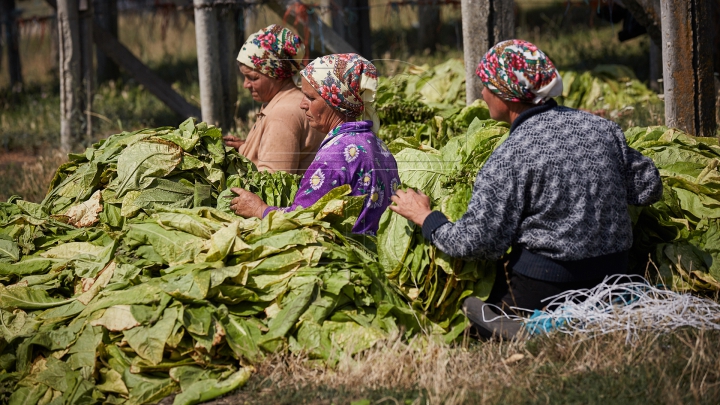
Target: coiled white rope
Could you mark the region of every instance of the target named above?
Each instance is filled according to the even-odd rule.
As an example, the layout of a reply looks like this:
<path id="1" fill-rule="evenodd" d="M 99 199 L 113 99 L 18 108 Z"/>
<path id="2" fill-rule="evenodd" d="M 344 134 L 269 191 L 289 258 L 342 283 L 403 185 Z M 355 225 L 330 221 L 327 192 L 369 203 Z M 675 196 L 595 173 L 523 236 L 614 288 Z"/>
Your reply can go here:
<path id="1" fill-rule="evenodd" d="M 637 338 L 640 331 L 656 331 L 662 333 L 685 327 L 720 330 L 720 304 L 712 300 L 656 287 L 640 276 L 614 275 L 605 278 L 602 283 L 590 289 L 571 290 L 548 298 L 544 301 L 548 302 L 545 311 L 535 311 L 530 318 L 504 314 L 509 318 L 523 322 L 531 336 L 556 331 L 568 334 L 576 334 L 583 333 L 596 335 L 622 331 L 627 332 L 627 341 Z M 534 311 L 515 308 L 529 312 Z"/>

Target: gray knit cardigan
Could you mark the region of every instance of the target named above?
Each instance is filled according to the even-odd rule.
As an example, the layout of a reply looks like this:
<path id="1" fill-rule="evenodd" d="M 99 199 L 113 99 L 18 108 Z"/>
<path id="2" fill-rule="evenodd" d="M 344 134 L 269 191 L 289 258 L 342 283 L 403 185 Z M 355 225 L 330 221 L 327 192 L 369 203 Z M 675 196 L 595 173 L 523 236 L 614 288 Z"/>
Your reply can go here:
<path id="1" fill-rule="evenodd" d="M 628 205 L 650 205 L 662 197 L 662 185 L 657 168 L 652 161 L 627 145 L 623 132 L 617 124 L 592 114 L 561 106 L 552 101 L 526 111 L 517 118 L 506 141 L 496 149 L 477 175 L 467 213 L 455 223 L 449 222 L 442 213 L 435 211 L 423 223 L 423 234 L 442 251 L 454 257 L 498 259 L 512 246 L 515 253 L 514 270 L 529 277 L 550 281 L 565 282 L 592 279 L 615 273 L 624 273 L 626 269 L 618 268 L 627 263 L 626 253 L 632 244 L 632 231 Z"/>

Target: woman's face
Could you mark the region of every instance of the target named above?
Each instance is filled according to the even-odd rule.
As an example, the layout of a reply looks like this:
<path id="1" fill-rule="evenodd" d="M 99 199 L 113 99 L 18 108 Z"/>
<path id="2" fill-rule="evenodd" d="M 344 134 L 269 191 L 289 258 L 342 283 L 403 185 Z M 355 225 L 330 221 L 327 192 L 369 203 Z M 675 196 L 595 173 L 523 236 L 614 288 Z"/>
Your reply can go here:
<path id="1" fill-rule="evenodd" d="M 250 91 L 253 99 L 258 102 L 267 103 L 280 91 L 285 84 L 285 80 L 277 80 L 248 67 L 245 65 L 240 64 L 240 70 L 244 77 L 243 87 Z"/>
<path id="2" fill-rule="evenodd" d="M 507 106 L 503 100 L 486 87 L 484 85 L 482 92 L 483 100 L 487 103 L 489 111 L 491 118 L 497 121 L 509 122 L 509 111 Z"/>
<path id="3" fill-rule="evenodd" d="M 349 120 L 342 114 L 328 105 L 325 101 L 305 78 L 302 78 L 302 90 L 304 97 L 300 104 L 300 108 L 305 111 L 306 117 L 310 126 L 322 133 L 327 133 L 339 125 Z"/>

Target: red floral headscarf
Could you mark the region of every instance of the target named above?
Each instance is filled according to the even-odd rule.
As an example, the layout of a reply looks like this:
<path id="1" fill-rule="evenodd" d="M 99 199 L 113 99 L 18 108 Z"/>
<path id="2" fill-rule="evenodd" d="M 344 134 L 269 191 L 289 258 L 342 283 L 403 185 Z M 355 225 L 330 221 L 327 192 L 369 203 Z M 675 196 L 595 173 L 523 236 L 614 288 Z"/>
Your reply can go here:
<path id="1" fill-rule="evenodd" d="M 368 60 L 357 54 L 349 53 L 328 55 L 316 59 L 306 66 L 300 73 L 326 102 L 330 106 L 349 117 L 358 120 L 373 120 L 373 131 L 377 132 L 379 125 L 379 119 L 373 105 L 377 88 L 378 73 L 375 66 Z"/>
<path id="2" fill-rule="evenodd" d="M 243 45 L 236 59 L 241 63 L 266 75 L 280 80 L 296 76 L 300 69 L 305 48 L 301 39 L 286 28 L 273 24 L 251 35 Z"/>
<path id="3" fill-rule="evenodd" d="M 559 73 L 548 57 L 534 45 L 526 41 L 516 39 L 504 41 L 497 44 L 485 54 L 476 71 L 484 86 L 501 98 L 508 101 L 541 104 L 551 98 L 562 94 L 563 84 Z"/>

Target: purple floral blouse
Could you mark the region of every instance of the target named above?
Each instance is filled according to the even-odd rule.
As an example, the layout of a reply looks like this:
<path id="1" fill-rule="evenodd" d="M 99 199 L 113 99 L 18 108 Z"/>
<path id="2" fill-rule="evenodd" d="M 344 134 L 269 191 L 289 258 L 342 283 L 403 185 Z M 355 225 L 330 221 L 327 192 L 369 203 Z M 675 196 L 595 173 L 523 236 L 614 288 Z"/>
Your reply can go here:
<path id="1" fill-rule="evenodd" d="M 314 160 L 306 171 L 292 205 L 284 208 L 270 207 L 265 211 L 264 216 L 271 210 L 280 209 L 284 211 L 292 211 L 298 208 L 311 206 L 332 189 L 348 183 L 352 188 L 351 196 L 367 195 L 365 205 L 352 229 L 353 233 L 374 235 L 377 231 L 381 215 L 390 204 L 390 198 L 400 184 L 396 160 L 390 152 L 384 142 L 371 131 L 372 121 L 346 122 L 332 130 L 322 142 Z"/>

